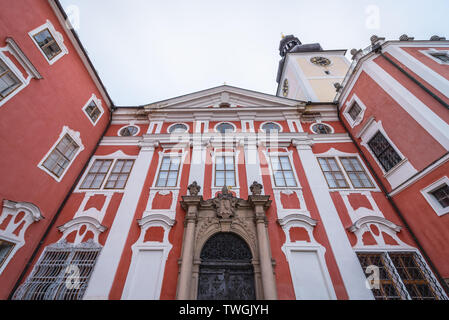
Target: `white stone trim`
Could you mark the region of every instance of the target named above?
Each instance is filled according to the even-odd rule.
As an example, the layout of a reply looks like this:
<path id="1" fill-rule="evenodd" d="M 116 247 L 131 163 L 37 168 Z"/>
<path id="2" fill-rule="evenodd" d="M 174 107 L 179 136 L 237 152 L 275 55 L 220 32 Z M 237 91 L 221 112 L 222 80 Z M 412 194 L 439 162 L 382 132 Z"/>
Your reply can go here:
<path id="1" fill-rule="evenodd" d="M 93 95 L 91 97 L 83 107 L 82 109 L 86 116 L 94 126 L 98 123 L 100 119 L 103 115 L 104 113 L 104 109 L 103 109 L 101 100 L 97 98 L 95 94 L 91 94 Z M 94 102 L 97 107 L 100 111 L 100 115 L 98 117 L 95 122 L 93 121 L 87 112 L 86 109 L 88 106 L 92 101 Z"/>
<path id="2" fill-rule="evenodd" d="M 301 124 L 299 120 L 294 120 L 288 119 L 287 122 L 289 129 L 291 133 L 297 133 L 304 132 Z M 295 129 L 294 124 L 296 124 L 297 129 Z"/>
<path id="3" fill-rule="evenodd" d="M 241 120 L 242 132 L 248 132 L 253 133 L 255 132 L 254 121 L 255 120 Z M 249 127 L 249 129 L 248 131 L 246 127 L 247 123 Z"/>
<path id="4" fill-rule="evenodd" d="M 449 62 L 445 62 L 439 59 L 432 55 L 432 53 L 435 54 L 445 54 L 449 59 L 449 50 L 438 50 L 434 48 L 430 48 L 427 50 L 420 50 L 420 52 L 436 62 L 442 65 L 449 65 Z"/>
<path id="5" fill-rule="evenodd" d="M 84 150 L 84 146 L 81 139 L 80 132 L 75 131 L 71 129 L 67 126 L 64 126 L 57 140 L 49 150 L 47 153 L 41 160 L 37 166 L 42 170 L 48 174 L 54 179 L 58 182 L 60 182 L 68 171 L 75 160 L 80 153 Z M 58 177 L 42 165 L 48 157 L 66 134 L 70 136 L 79 147 L 68 165 L 64 170 L 60 177 Z"/>
<path id="6" fill-rule="evenodd" d="M 214 126 L 214 132 L 219 133 L 220 133 L 217 129 L 218 126 L 225 123 L 228 124 L 232 125 L 234 129 L 233 133 L 236 133 L 237 132 L 237 128 L 235 124 L 231 122 L 227 121 L 222 121 L 218 123 Z"/>
<path id="7" fill-rule="evenodd" d="M 449 213 L 449 206 L 445 208 L 444 209 L 441 205 L 435 198 L 431 193 L 437 189 L 445 185 L 449 186 L 449 180 L 448 176 L 444 176 L 421 190 L 422 195 L 433 209 L 438 216 L 442 216 L 448 213 Z"/>
<path id="8" fill-rule="evenodd" d="M 136 160 L 138 156 L 132 156 L 125 154 L 122 150 L 118 150 L 113 153 L 106 155 L 96 155 L 92 156 L 87 167 L 77 185 L 73 192 L 74 193 L 84 193 L 89 194 L 89 196 L 97 194 L 102 194 L 107 196 L 117 192 L 118 193 L 123 193 L 128 185 L 128 183 L 126 184 L 124 189 L 103 189 L 108 179 L 117 160 Z M 111 166 L 106 174 L 105 178 L 101 185 L 98 189 L 82 189 L 80 188 L 85 179 L 89 172 L 92 166 L 96 160 L 112 160 Z M 134 170 L 134 166 L 129 174 Z"/>
<path id="9" fill-rule="evenodd" d="M 339 191 L 347 210 L 352 222 L 354 223 L 363 217 L 370 217 L 377 216 L 375 217 L 385 218 L 382 212 L 377 205 L 370 191 Z M 349 194 L 357 194 L 365 196 L 373 209 L 369 209 L 364 207 L 360 207 L 355 210 L 351 205 L 349 199 Z"/>
<path id="10" fill-rule="evenodd" d="M 148 126 L 147 134 L 157 134 L 161 133 L 162 125 L 163 125 L 163 121 L 150 121 L 149 128 Z"/>
<path id="11" fill-rule="evenodd" d="M 58 230 L 62 232 L 63 234 L 61 238 L 58 242 L 64 241 L 67 236 L 74 231 L 78 231 L 74 240 L 73 245 L 77 245 L 81 243 L 81 242 L 89 230 L 94 234 L 93 242 L 99 243 L 98 238 L 100 233 L 104 232 L 107 228 L 101 224 L 98 220 L 92 217 L 86 216 L 79 216 L 67 222 L 63 225 L 58 227 Z M 79 234 L 79 231 L 83 225 L 87 228 L 83 234 Z"/>
<path id="12" fill-rule="evenodd" d="M 326 126 L 330 128 L 331 130 L 332 131 L 328 134 L 332 134 L 336 131 L 334 129 L 330 124 L 321 122 L 320 120 L 316 120 L 318 121 L 311 123 L 313 124 L 310 124 L 309 128 L 312 133 L 316 134 L 320 134 L 313 130 L 313 126 L 317 124 L 321 124 Z"/>
<path id="13" fill-rule="evenodd" d="M 189 133 L 190 131 L 190 127 L 188 123 L 182 122 L 176 122 L 168 126 L 166 132 L 169 134 L 178 134 Z M 183 132 L 179 132 L 173 133 L 170 132 L 171 127 L 176 126 L 174 125 L 179 125 L 177 124 L 181 124 L 186 126 L 187 128 L 187 130 Z"/>
<path id="14" fill-rule="evenodd" d="M 3 52 L 9 51 L 7 52 L 13 53 L 9 50 L 8 46 L 1 48 L 0 48 L 0 59 L 8 68 L 18 79 L 21 83 L 22 84 L 18 87 L 12 92 L 0 101 L 0 107 L 2 106 L 13 97 L 26 87 L 30 82 L 32 78 L 31 74 L 25 79 L 22 73 L 17 67 Z M 26 67 L 25 70 L 27 70 Z"/>
<path id="15" fill-rule="evenodd" d="M 12 216 L 8 224 L 4 230 L 0 230 L 0 239 L 5 240 L 14 244 L 13 248 L 6 259 L 0 267 L 0 276 L 15 254 L 21 247 L 25 245 L 25 233 L 30 225 L 43 219 L 43 217 L 38 207 L 32 203 L 22 202 L 16 202 L 4 199 L 3 202 L 3 209 L 0 215 L 0 226 L 8 216 Z M 24 216 L 17 222 L 14 221 L 20 212 L 24 212 Z M 14 232 L 23 222 L 24 224 L 17 236 Z"/>
<path id="16" fill-rule="evenodd" d="M 356 94 L 354 93 L 351 98 L 350 101 L 346 102 L 345 106 L 346 106 L 343 111 L 343 114 L 345 118 L 348 122 L 351 128 L 353 128 L 358 125 L 363 121 L 364 115 L 367 108 L 366 106 Z M 356 119 L 352 119 L 352 118 L 349 113 L 349 111 L 352 107 L 356 102 L 357 104 L 361 109 L 360 113 L 357 115 Z"/>
<path id="17" fill-rule="evenodd" d="M 46 23 L 34 29 L 28 33 L 33 42 L 44 57 L 47 62 L 51 65 L 53 64 L 65 55 L 68 54 L 68 50 L 66 46 L 64 44 L 64 39 L 62 35 L 62 34 L 57 31 L 56 30 L 50 20 L 46 20 Z M 48 27 L 48 29 L 54 39 L 57 43 L 61 50 L 61 52 L 56 56 L 49 60 L 46 55 L 35 40 L 33 36 L 40 32 Z"/>
<path id="18" fill-rule="evenodd" d="M 120 133 L 122 129 L 129 127 L 133 127 L 137 128 L 137 129 L 136 133 L 130 136 L 126 136 L 124 137 L 129 137 L 138 136 L 138 135 L 140 132 L 140 126 L 137 125 L 132 122 L 130 123 L 125 125 L 121 127 L 117 130 L 117 136 L 122 137 L 123 137 Z"/>
<path id="19" fill-rule="evenodd" d="M 222 157 L 231 156 L 235 159 L 234 160 L 235 183 L 235 186 L 228 186 L 230 190 L 234 191 L 237 197 L 240 197 L 240 187 L 238 166 L 238 162 L 240 150 L 233 148 L 233 152 L 227 151 L 215 151 L 221 148 L 214 148 L 211 152 L 212 175 L 211 192 L 213 198 L 215 193 L 222 190 L 223 186 L 216 186 L 215 172 L 216 156 L 224 156 Z"/>
<path id="20" fill-rule="evenodd" d="M 360 135 L 361 140 L 362 140 L 360 144 L 367 150 L 375 161 L 382 172 L 384 176 L 390 184 L 391 188 L 395 188 L 405 181 L 417 172 L 417 171 L 404 155 L 403 155 L 390 138 L 384 129 L 382 125 L 382 121 L 370 121 L 369 125 L 365 126 L 363 131 Z M 402 160 L 387 172 L 385 170 L 369 146 L 368 143 L 370 140 L 379 130 L 391 146 L 397 153 L 401 158 Z"/>
<path id="21" fill-rule="evenodd" d="M 262 132 L 266 134 L 266 132 L 263 128 L 263 124 L 264 125 L 268 123 L 273 123 L 279 126 L 280 130 L 278 131 L 279 133 L 283 132 L 283 126 L 279 123 L 277 121 L 267 120 L 269 121 L 265 121 L 260 124 L 259 128 L 259 132 Z"/>

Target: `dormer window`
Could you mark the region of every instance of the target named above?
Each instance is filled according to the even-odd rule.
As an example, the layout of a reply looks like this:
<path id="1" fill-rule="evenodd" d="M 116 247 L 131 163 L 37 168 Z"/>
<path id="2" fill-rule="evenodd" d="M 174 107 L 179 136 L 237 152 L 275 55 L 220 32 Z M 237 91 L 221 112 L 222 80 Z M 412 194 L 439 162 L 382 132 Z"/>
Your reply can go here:
<path id="1" fill-rule="evenodd" d="M 439 60 L 444 63 L 449 63 L 449 55 L 447 53 L 443 52 L 441 53 L 430 53 L 431 55 Z"/>

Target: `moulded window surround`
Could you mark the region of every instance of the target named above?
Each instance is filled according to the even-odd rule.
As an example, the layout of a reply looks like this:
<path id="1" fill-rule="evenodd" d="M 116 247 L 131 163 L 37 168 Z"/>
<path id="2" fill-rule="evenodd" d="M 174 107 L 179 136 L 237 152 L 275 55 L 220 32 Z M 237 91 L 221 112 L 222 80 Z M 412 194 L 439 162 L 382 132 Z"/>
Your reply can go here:
<path id="1" fill-rule="evenodd" d="M 87 172 L 83 177 L 81 181 L 82 181 L 79 187 L 79 191 L 98 190 L 121 190 L 125 189 L 127 182 L 132 170 L 135 160 L 136 159 L 126 159 L 118 158 L 114 159 L 108 158 L 100 158 L 98 159 L 94 159 Z"/>
<path id="2" fill-rule="evenodd" d="M 278 123 L 273 121 L 267 121 L 260 124 L 260 130 L 268 134 L 272 133 L 273 132 L 281 132 L 283 131 L 283 127 Z"/>
<path id="3" fill-rule="evenodd" d="M 87 168 L 81 178 L 74 192 L 79 193 L 105 194 L 105 195 L 117 192 L 123 192 L 126 185 L 120 189 L 109 189 L 105 188 L 106 183 L 109 179 L 112 170 L 115 166 L 117 161 L 121 160 L 123 161 L 132 160 L 134 163 L 137 158 L 136 156 L 129 156 L 121 151 L 117 151 L 112 154 L 92 157 Z M 129 175 L 131 174 L 132 168 L 129 173 Z"/>
<path id="4" fill-rule="evenodd" d="M 175 123 L 171 125 L 167 128 L 167 133 L 185 133 L 189 132 L 189 125 L 185 123 Z"/>
<path id="5" fill-rule="evenodd" d="M 318 134 L 330 134 L 334 133 L 334 131 L 333 127 L 328 124 L 323 123 L 319 122 L 315 122 L 317 123 L 313 123 L 310 125 L 310 129 L 313 133 Z"/>
<path id="6" fill-rule="evenodd" d="M 449 213 L 449 205 L 446 205 L 449 200 L 448 199 L 449 178 L 446 175 L 420 191 L 426 200 L 430 205 L 438 216 L 442 216 Z"/>
<path id="7" fill-rule="evenodd" d="M 2 52 L 8 50 L 5 48 L 0 48 L 0 107 L 4 104 L 29 84 L 31 76 L 25 79 L 22 74 L 12 61 Z"/>
<path id="8" fill-rule="evenodd" d="M 46 172 L 58 182 L 60 182 L 80 152 L 84 150 L 84 145 L 83 145 L 80 137 L 80 133 L 72 130 L 65 125 L 58 139 L 38 165 L 38 167 Z"/>
<path id="9" fill-rule="evenodd" d="M 348 122 L 351 128 L 353 128 L 361 123 L 364 117 L 367 108 L 357 95 L 354 94 L 350 100 L 346 103 L 346 107 L 343 111 L 343 115 Z M 358 113 L 354 111 L 359 110 Z"/>
<path id="10" fill-rule="evenodd" d="M 387 139 L 382 133 L 383 132 L 377 131 L 371 138 L 368 142 L 368 146 L 379 162 L 385 171 L 387 172 L 394 168 L 397 164 L 401 162 L 402 159 Z"/>
<path id="11" fill-rule="evenodd" d="M 432 48 L 428 49 L 430 50 L 425 50 L 419 51 L 424 54 L 431 59 L 436 62 L 443 65 L 449 65 L 449 51 L 447 50 L 439 50 Z"/>
<path id="12" fill-rule="evenodd" d="M 176 187 L 178 184 L 180 169 L 182 165 L 182 156 L 180 155 L 175 156 L 171 155 L 164 155 L 160 164 L 157 178 L 155 187 Z"/>
<path id="13" fill-rule="evenodd" d="M 132 124 L 121 127 L 118 131 L 116 135 L 121 136 L 127 137 L 132 136 L 136 136 L 138 135 L 140 131 L 140 127 L 133 124 Z"/>
<path id="14" fill-rule="evenodd" d="M 57 31 L 56 30 L 51 22 L 47 19 L 46 23 L 33 30 L 28 33 L 32 40 L 38 48 L 48 63 L 52 65 L 66 54 L 68 54 L 68 50 L 64 44 L 64 40 L 62 34 Z"/>
<path id="15" fill-rule="evenodd" d="M 233 123 L 227 122 L 221 122 L 216 125 L 214 129 L 216 131 L 214 132 L 225 133 L 231 133 L 236 132 L 236 127 Z"/>
<path id="16" fill-rule="evenodd" d="M 98 123 L 104 112 L 104 110 L 101 103 L 101 100 L 97 98 L 95 94 L 92 94 L 91 98 L 89 100 L 85 105 L 83 108 L 83 111 L 94 126 Z"/>

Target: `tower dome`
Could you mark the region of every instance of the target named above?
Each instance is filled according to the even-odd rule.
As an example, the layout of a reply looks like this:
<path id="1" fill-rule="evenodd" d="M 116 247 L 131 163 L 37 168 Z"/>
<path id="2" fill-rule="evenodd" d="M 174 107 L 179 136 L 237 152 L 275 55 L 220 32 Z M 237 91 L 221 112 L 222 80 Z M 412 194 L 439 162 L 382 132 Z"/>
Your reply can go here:
<path id="1" fill-rule="evenodd" d="M 298 45 L 301 45 L 301 41 L 298 38 L 293 35 L 286 35 L 288 36 L 283 36 L 280 42 L 279 48 L 279 52 L 282 58 L 283 57 L 286 55 L 287 51 L 288 52 L 293 48 Z"/>

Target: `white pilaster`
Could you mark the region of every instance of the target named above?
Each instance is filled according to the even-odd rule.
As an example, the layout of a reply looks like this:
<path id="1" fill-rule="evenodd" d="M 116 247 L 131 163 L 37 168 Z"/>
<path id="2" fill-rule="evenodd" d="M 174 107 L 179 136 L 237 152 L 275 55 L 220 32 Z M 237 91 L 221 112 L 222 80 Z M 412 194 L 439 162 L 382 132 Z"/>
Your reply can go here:
<path id="1" fill-rule="evenodd" d="M 201 186 L 201 189 L 199 193 L 201 195 L 203 194 L 204 186 L 204 175 L 205 171 L 206 153 L 207 147 L 206 149 L 207 141 L 206 143 L 200 140 L 194 139 L 192 143 L 192 150 L 191 163 L 189 177 L 189 185 L 195 181 L 196 181 L 199 186 Z"/>
<path id="2" fill-rule="evenodd" d="M 141 145 L 141 149 L 128 180 L 123 196 L 122 200 L 118 209 L 107 239 L 98 259 L 96 264 L 84 297 L 85 300 L 107 300 L 113 283 L 131 225 L 132 225 L 136 208 L 146 177 L 154 152 L 156 144 L 152 143 L 148 144 L 145 143 Z"/>
<path id="3" fill-rule="evenodd" d="M 294 139 L 293 143 L 296 147 L 314 198 L 324 227 L 328 238 L 347 292 L 350 299 L 372 300 L 373 296 L 370 290 L 365 286 L 366 278 L 359 261 L 350 243 L 329 192 L 327 184 L 318 163 L 316 158 L 311 149 L 312 141 L 309 139 L 298 140 Z"/>

